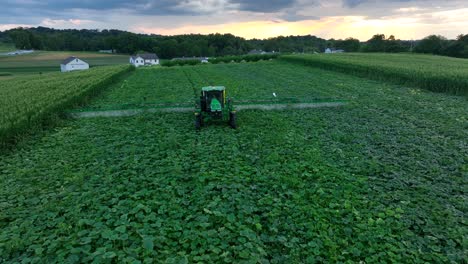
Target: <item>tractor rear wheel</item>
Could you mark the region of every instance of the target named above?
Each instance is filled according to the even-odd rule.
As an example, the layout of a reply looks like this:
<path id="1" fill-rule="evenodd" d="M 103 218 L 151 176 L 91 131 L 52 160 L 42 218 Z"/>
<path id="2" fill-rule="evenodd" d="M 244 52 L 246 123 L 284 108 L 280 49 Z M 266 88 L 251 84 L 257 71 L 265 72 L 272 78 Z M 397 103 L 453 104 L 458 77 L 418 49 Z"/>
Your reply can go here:
<path id="1" fill-rule="evenodd" d="M 195 127 L 197 130 L 201 130 L 200 129 L 202 125 L 202 116 L 199 114 L 195 116 Z"/>
<path id="2" fill-rule="evenodd" d="M 235 129 L 237 128 L 236 119 L 236 113 L 234 112 L 230 112 L 229 117 L 229 124 L 231 128 Z"/>

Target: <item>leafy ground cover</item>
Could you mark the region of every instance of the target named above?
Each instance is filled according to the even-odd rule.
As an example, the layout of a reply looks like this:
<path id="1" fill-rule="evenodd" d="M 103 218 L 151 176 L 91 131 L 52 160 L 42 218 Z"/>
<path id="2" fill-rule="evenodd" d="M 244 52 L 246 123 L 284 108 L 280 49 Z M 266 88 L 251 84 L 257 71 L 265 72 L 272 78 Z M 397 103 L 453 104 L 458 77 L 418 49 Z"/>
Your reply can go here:
<path id="1" fill-rule="evenodd" d="M 147 95 L 143 87 L 153 90 L 151 84 L 167 76 L 174 79 L 166 88 L 181 89 L 180 98 L 163 98 L 169 100 L 184 100 L 190 83 L 197 87 L 208 82 L 223 82 L 226 86 L 238 83 L 232 92 L 237 96 L 269 96 L 268 80 L 279 93 L 320 94 L 348 99 L 351 103 L 340 109 L 313 109 L 289 111 L 247 111 L 239 113 L 239 130 L 233 130 L 225 126 L 210 126 L 197 133 L 193 128 L 193 118 L 190 114 L 174 113 L 149 114 L 135 117 L 68 120 L 52 131 L 20 144 L 17 150 L 3 156 L 0 162 L 0 261 L 64 262 L 93 261 L 104 262 L 262 262 L 266 263 L 331 262 L 463 262 L 466 245 L 466 194 L 468 122 L 466 118 L 467 103 L 465 98 L 375 82 L 337 73 L 285 63 L 262 62 L 253 65 L 241 64 L 145 70 L 138 70 L 127 79 L 128 86 L 117 85 L 96 102 L 95 106 L 104 106 L 129 99 L 138 102 L 138 94 Z"/>
<path id="2" fill-rule="evenodd" d="M 193 85 L 187 77 L 184 71 L 177 68 L 163 68 L 161 67 L 156 69 L 152 68 L 141 68 L 122 82 L 117 83 L 111 86 L 103 92 L 103 96 L 91 102 L 88 106 L 90 108 L 103 108 L 110 109 L 114 108 L 118 109 L 125 108 L 126 105 L 140 105 L 155 103 L 193 103 L 194 97 Z"/>
<path id="3" fill-rule="evenodd" d="M 26 77 L 1 81 L 0 84 L 0 143 L 4 143 L 7 140 L 41 122 L 41 120 L 47 117 L 81 101 L 86 96 L 101 90 L 111 83 L 124 73 L 129 71 L 134 68 L 128 66 L 113 66 L 92 69 L 85 71 L 65 73 L 45 74 L 38 77 Z"/>
<path id="4" fill-rule="evenodd" d="M 281 57 L 283 60 L 342 72 L 379 80 L 389 81 L 398 84 L 409 85 L 432 91 L 443 92 L 460 95 L 468 95 L 468 61 L 465 59 L 461 59 L 438 56 L 426 55 L 394 54 L 382 54 L 374 53 L 370 54 L 356 53 L 344 53 L 342 54 L 327 54 L 301 55 L 291 55 Z"/>
<path id="5" fill-rule="evenodd" d="M 90 103 L 88 108 L 119 109 L 128 105 L 148 104 L 165 102 L 174 104 L 181 103 L 193 103 L 194 95 L 199 96 L 200 87 L 221 84 L 228 87 L 227 95 L 237 100 L 274 99 L 273 92 L 280 98 L 296 97 L 301 98 L 334 98 L 338 94 L 321 84 L 322 76 L 318 75 L 311 78 L 310 72 L 303 70 L 295 73 L 297 67 L 284 67 L 278 68 L 278 64 L 270 62 L 261 62 L 258 66 L 254 63 L 207 65 L 192 67 L 188 66 L 152 69 L 140 69 L 123 82 L 113 85 L 105 91 L 103 96 Z M 280 74 L 276 73 L 279 69 L 285 73 Z M 296 73 L 293 78 L 288 75 Z"/>

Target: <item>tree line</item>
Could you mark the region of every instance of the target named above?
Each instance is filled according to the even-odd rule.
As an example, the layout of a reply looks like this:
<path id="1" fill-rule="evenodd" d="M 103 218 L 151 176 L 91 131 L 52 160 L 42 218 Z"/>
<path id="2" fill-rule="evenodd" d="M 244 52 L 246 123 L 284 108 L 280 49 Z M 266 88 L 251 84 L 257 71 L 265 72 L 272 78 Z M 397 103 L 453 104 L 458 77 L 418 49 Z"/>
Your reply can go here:
<path id="1" fill-rule="evenodd" d="M 269 52 L 294 53 L 305 53 L 322 52 L 327 48 L 341 49 L 347 52 L 408 52 L 425 53 L 457 57 L 468 58 L 468 35 L 460 35 L 454 40 L 449 40 L 441 36 L 431 35 L 421 40 L 413 41 L 396 39 L 393 35 L 387 37 L 382 34 L 377 34 L 367 41 L 362 42 L 354 38 L 341 39 L 337 40 L 333 39 L 328 40 L 309 35 L 303 36 L 283 36 L 266 39 L 255 39 L 249 40 L 229 34 L 212 34 L 206 35 L 196 34 L 169 36 L 140 34 L 117 30 L 77 30 L 71 29 L 61 30 L 42 27 L 34 28 L 17 28 L 0 32 L 0 41 L 6 42 L 11 41 L 18 49 L 30 49 L 64 51 L 84 51 L 115 50 L 119 53 L 132 54 L 143 51 L 156 53 L 160 57 L 164 59 L 179 57 L 213 57 L 233 55 L 243 55 L 252 50 L 261 50 Z"/>

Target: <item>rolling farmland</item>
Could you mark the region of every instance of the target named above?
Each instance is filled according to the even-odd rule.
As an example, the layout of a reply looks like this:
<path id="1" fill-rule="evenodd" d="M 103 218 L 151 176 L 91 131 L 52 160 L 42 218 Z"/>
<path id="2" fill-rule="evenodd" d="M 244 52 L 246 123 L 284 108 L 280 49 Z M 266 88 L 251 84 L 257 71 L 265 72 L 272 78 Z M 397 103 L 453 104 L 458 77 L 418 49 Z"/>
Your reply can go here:
<path id="1" fill-rule="evenodd" d="M 76 56 L 84 60 L 89 63 L 91 67 L 98 66 L 105 66 L 123 64 L 128 64 L 128 56 L 124 55 L 106 54 L 94 52 L 72 52 L 50 51 L 37 51 L 31 54 L 15 56 L 0 56 L 0 78 L 9 78 L 17 76 L 32 75 L 39 75 L 39 73 L 58 72 L 60 71 L 60 64 L 62 60 L 70 56 Z"/>
<path id="2" fill-rule="evenodd" d="M 113 84 L 85 108 L 99 109 L 114 108 L 127 104 L 189 102 L 203 85 L 224 85 L 236 100 L 270 98 L 274 92 L 279 96 L 308 98 L 321 97 L 340 98 L 350 102 L 344 107 L 277 111 L 246 110 L 238 113 L 239 129 L 233 130 L 223 125 L 214 125 L 195 132 L 192 113 L 151 113 L 129 117 L 74 119 L 66 120 L 56 127 L 19 142 L 16 149 L 3 155 L 0 160 L 0 262 L 15 262 L 20 260 L 76 263 L 81 261 L 116 262 L 166 262 L 170 263 L 215 262 L 310 263 L 319 262 L 461 262 L 465 259 L 466 215 L 466 193 L 468 121 L 466 115 L 468 104 L 465 97 L 427 91 L 419 88 L 396 85 L 282 61 L 138 69 L 125 79 Z"/>

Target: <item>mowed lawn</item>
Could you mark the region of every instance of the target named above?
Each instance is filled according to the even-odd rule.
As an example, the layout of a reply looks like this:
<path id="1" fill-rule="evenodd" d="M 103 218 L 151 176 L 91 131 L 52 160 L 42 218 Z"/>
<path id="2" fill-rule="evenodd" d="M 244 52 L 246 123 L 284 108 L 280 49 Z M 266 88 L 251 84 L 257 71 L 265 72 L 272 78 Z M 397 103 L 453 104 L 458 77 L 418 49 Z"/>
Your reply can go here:
<path id="1" fill-rule="evenodd" d="M 14 45 L 10 43 L 6 43 L 0 42 L 0 53 L 4 53 L 12 51 L 16 50 L 15 49 Z"/>
<path id="2" fill-rule="evenodd" d="M 237 98 L 269 98 L 272 94 L 307 97 L 326 96 L 349 100 L 345 107 L 276 111 L 247 110 L 238 112 L 238 130 L 232 130 L 226 125 L 213 125 L 195 132 L 192 113 L 151 113 L 130 117 L 100 118 L 65 120 L 56 128 L 19 143 L 16 150 L 1 156 L 0 164 L 0 262 L 12 263 L 26 259 L 41 262 L 144 262 L 191 263 L 195 262 L 266 263 L 380 262 L 419 263 L 463 262 L 466 256 L 466 194 L 468 121 L 466 117 L 467 98 L 377 82 L 333 72 L 281 62 L 208 65 L 170 68 L 138 69 L 125 80 L 114 85 L 93 102 L 92 107 L 144 102 L 175 102 L 188 100 L 200 87 L 208 85 L 225 85 L 231 95 Z"/>
<path id="3" fill-rule="evenodd" d="M 106 54 L 94 52 L 73 52 L 43 51 L 36 51 L 35 53 L 29 54 L 13 56 L 0 56 L 0 76 L 7 77 L 23 75 L 31 75 L 49 72 L 56 72 L 60 71 L 60 64 L 62 60 L 70 56 L 75 56 L 84 60 L 90 64 L 90 67 L 120 64 L 127 64 L 129 56 L 125 55 Z"/>

